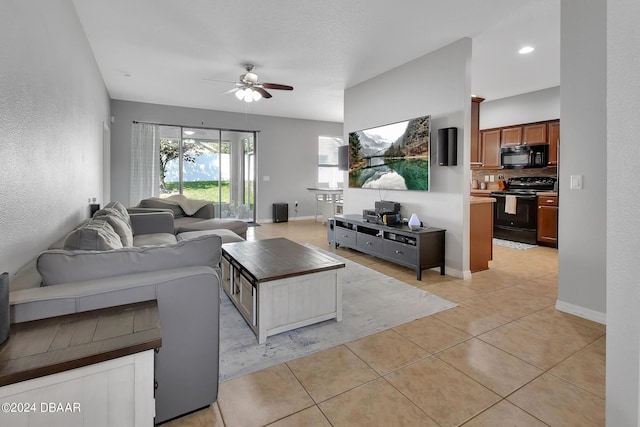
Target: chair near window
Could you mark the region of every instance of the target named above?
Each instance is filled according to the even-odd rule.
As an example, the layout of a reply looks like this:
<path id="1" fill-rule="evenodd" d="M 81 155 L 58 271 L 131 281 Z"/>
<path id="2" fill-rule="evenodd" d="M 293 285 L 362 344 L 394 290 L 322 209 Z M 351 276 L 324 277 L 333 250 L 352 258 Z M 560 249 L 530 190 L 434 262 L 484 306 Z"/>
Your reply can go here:
<path id="1" fill-rule="evenodd" d="M 342 191 L 337 191 L 337 187 L 331 187 L 329 183 L 319 183 L 313 188 L 307 188 L 310 190 L 315 192 L 316 203 L 315 220 L 317 223 L 319 214 L 322 216 L 322 223 L 324 223 L 336 214 L 342 212 L 342 202 L 343 198 Z"/>

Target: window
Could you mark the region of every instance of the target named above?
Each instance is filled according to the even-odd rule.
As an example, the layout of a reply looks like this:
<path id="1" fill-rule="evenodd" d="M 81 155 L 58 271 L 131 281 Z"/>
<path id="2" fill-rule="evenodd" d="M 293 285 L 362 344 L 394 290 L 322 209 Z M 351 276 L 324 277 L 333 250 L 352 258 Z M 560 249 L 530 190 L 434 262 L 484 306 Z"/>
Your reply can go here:
<path id="1" fill-rule="evenodd" d="M 342 186 L 344 179 L 344 172 L 339 169 L 339 164 L 338 147 L 343 146 L 343 139 L 340 137 L 336 137 L 320 136 L 318 139 L 318 184 L 328 184 L 329 188 Z"/>

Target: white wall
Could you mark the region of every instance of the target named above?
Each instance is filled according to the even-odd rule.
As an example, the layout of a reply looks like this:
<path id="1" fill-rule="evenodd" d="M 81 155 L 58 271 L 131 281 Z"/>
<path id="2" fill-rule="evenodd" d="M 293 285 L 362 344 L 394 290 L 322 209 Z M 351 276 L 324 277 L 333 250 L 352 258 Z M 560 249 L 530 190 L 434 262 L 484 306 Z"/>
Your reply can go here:
<path id="1" fill-rule="evenodd" d="M 640 133 L 640 83 L 636 75 L 640 67 L 640 57 L 635 53 L 640 43 L 640 4 L 635 0 L 607 1 L 607 145 L 606 225 L 607 271 L 606 275 L 607 295 L 606 404 L 606 420 L 608 426 L 640 426 L 639 412 L 640 342 L 640 265 L 638 254 L 640 235 L 640 201 L 635 192 L 639 173 L 640 145 L 637 140 Z"/>
<path id="2" fill-rule="evenodd" d="M 561 70 L 561 130 L 559 154 L 559 227 L 558 245 L 559 257 L 558 309 L 604 323 L 606 310 L 606 189 L 607 136 L 606 81 L 606 2 L 579 2 L 566 0 L 561 2 L 561 49 L 562 53 Z M 569 187 L 571 174 L 583 176 L 583 189 L 572 191 Z"/>
<path id="3" fill-rule="evenodd" d="M 331 136 L 340 136 L 344 133 L 342 123 L 325 122 L 245 114 L 115 100 L 111 104 L 112 114 L 115 120 L 112 126 L 112 142 L 111 197 L 129 206 L 130 160 L 131 126 L 133 121 L 144 121 L 156 123 L 229 129 L 259 131 L 257 138 L 257 205 L 256 212 L 258 221 L 272 221 L 272 203 L 289 203 L 289 220 L 314 217 L 316 204 L 314 197 L 306 188 L 314 186 L 317 179 L 318 149 L 318 137 L 322 135 Z M 297 217 L 294 208 L 294 201 L 299 201 Z M 270 177 L 267 182 L 263 177 Z"/>
<path id="4" fill-rule="evenodd" d="M 52 242 L 89 215 L 88 200 L 92 196 L 102 202 L 103 130 L 109 116 L 109 98 L 83 30 L 70 0 L 1 1 L 0 4 L 0 117 L 0 204 L 0 270 L 13 274 Z"/>
<path id="5" fill-rule="evenodd" d="M 414 212 L 427 224 L 447 229 L 446 238 L 446 274 L 461 276 L 469 270 L 468 249 L 468 226 L 469 222 L 468 189 L 470 162 L 470 78 L 469 64 L 471 56 L 471 39 L 463 39 L 444 48 L 419 58 L 351 88 L 345 91 L 345 142 L 350 132 L 431 114 L 431 129 L 431 191 L 427 192 L 360 189 L 354 188 L 344 190 L 344 208 L 346 214 L 361 213 L 363 209 L 372 209 L 376 200 L 389 200 L 401 203 L 403 216 L 407 217 Z M 458 166 L 438 167 L 436 154 L 437 128 L 458 127 Z"/>
<path id="6" fill-rule="evenodd" d="M 560 116 L 560 86 L 514 96 L 491 101 L 485 101 L 480 104 L 480 118 L 479 125 L 480 129 L 487 129 L 525 123 L 530 123 L 558 119 Z"/>

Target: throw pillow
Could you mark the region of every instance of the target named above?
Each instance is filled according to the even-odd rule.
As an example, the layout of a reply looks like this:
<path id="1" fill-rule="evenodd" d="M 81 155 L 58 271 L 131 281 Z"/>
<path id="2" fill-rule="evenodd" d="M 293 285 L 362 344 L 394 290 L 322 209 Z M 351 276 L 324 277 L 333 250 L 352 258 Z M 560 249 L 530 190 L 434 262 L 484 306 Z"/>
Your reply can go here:
<path id="1" fill-rule="evenodd" d="M 113 209 L 129 226 L 131 229 L 131 222 L 128 210 L 120 202 L 116 201 L 112 201 L 105 205 L 104 209 Z"/>
<path id="2" fill-rule="evenodd" d="M 119 236 L 123 247 L 129 247 L 133 246 L 133 235 L 131 226 L 122 219 L 115 209 L 105 208 L 96 212 L 93 219 L 105 220 Z"/>
<path id="3" fill-rule="evenodd" d="M 123 219 L 127 219 L 129 216 L 128 212 L 126 208 L 121 202 L 117 201 L 111 201 L 103 208 L 114 209 L 120 213 L 123 218 Z"/>
<path id="4" fill-rule="evenodd" d="M 83 226 L 74 230 L 66 236 L 62 249 L 69 250 L 77 250 L 102 251 L 114 249 L 118 249 L 123 247 L 120 237 L 106 221 L 97 219 L 89 222 Z"/>

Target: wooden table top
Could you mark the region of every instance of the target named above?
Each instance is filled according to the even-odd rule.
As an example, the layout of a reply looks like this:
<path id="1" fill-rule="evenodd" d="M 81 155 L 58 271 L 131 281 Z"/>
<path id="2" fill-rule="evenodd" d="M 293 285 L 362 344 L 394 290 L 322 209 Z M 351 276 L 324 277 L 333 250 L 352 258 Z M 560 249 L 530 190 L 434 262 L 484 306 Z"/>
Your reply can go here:
<path id="1" fill-rule="evenodd" d="M 77 368 L 160 347 L 162 342 L 157 303 L 156 299 L 144 302 L 14 324 L 11 325 L 9 339 L 0 345 L 0 386 L 6 385 Z"/>
<path id="2" fill-rule="evenodd" d="M 262 240 L 226 243 L 222 245 L 223 256 L 236 262 L 259 282 L 264 282 L 345 267 L 344 263 L 322 253 L 284 238 L 274 238 Z"/>

